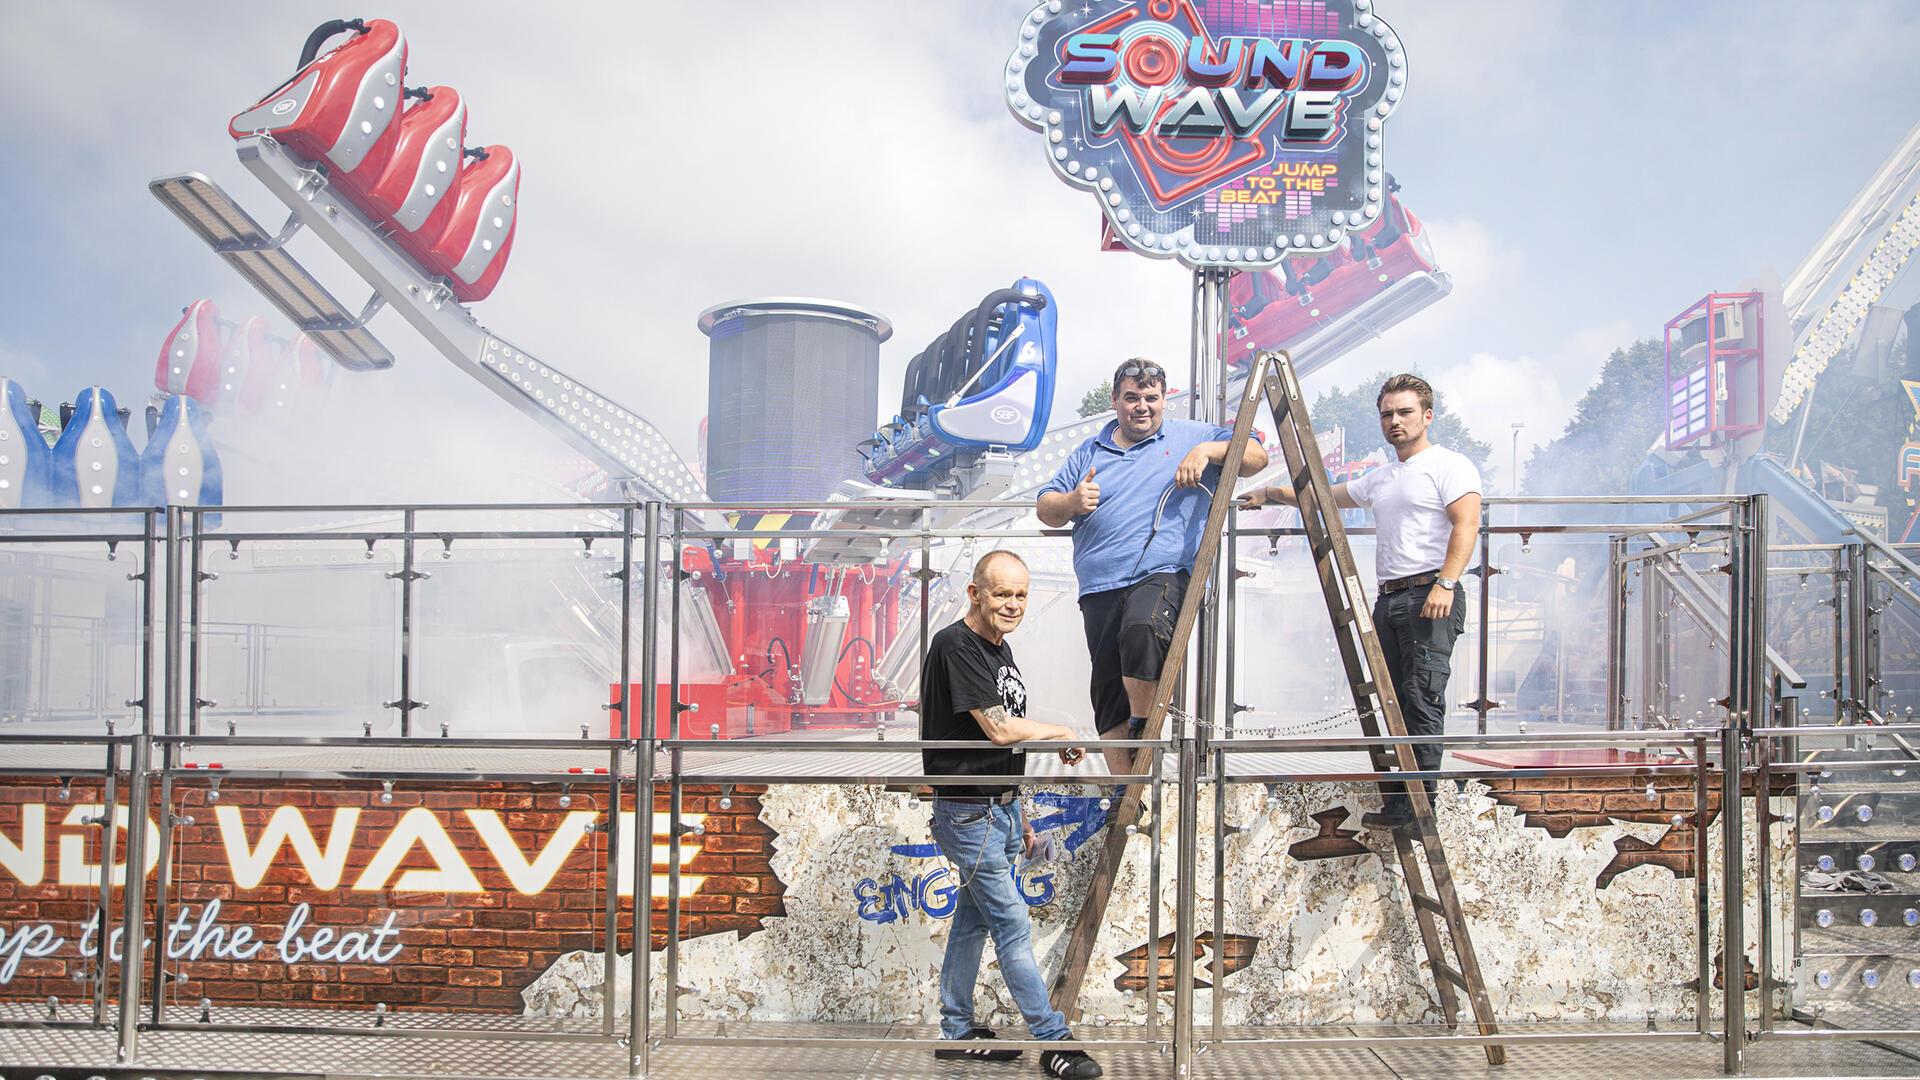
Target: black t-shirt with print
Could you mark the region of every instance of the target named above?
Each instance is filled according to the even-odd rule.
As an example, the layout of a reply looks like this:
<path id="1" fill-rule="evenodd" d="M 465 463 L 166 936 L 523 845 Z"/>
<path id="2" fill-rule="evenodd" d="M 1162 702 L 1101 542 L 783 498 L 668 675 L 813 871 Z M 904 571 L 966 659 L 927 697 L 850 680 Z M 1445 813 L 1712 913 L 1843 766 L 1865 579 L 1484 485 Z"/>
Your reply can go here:
<path id="1" fill-rule="evenodd" d="M 969 710 L 1003 706 L 1011 716 L 1026 716 L 1026 690 L 1011 651 L 1003 640 L 998 646 L 977 635 L 962 619 L 939 631 L 930 642 L 922 680 L 921 738 L 928 740 L 979 741 L 982 749 L 923 749 L 925 775 L 935 776 L 1024 774 L 1024 757 L 1010 748 L 993 745 Z M 1010 784 L 938 786 L 936 795 L 961 796 L 997 796 L 1016 789 Z"/>

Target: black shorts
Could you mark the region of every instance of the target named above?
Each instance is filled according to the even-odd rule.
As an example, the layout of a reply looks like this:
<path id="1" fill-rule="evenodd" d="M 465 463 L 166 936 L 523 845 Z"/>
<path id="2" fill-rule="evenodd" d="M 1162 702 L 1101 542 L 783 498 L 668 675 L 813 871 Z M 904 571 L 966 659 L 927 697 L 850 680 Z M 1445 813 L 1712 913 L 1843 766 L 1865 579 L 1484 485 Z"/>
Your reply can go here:
<path id="1" fill-rule="evenodd" d="M 1156 573 L 1130 586 L 1089 594 L 1079 599 L 1091 662 L 1090 696 L 1097 730 L 1103 734 L 1126 723 L 1131 714 L 1122 676 L 1150 682 L 1159 678 L 1191 576 L 1184 571 L 1175 573 Z"/>

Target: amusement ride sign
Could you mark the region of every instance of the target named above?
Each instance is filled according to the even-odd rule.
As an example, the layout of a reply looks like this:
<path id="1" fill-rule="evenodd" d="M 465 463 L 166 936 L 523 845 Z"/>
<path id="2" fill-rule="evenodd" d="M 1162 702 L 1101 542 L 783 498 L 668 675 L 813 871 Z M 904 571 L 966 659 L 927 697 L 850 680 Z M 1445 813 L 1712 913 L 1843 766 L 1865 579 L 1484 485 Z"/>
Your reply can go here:
<path id="1" fill-rule="evenodd" d="M 1349 231 L 1364 230 L 1382 214 L 1387 192 L 1382 149 L 1383 126 L 1405 89 L 1406 54 L 1395 32 L 1373 10 L 1373 0 L 1050 0 L 1030 12 L 1006 69 L 1006 95 L 1014 115 L 1042 135 L 1048 159 L 1059 177 L 1096 195 L 1113 234 L 1134 251 L 1196 267 L 1271 267 L 1289 256 L 1327 252 L 1340 246 Z"/>

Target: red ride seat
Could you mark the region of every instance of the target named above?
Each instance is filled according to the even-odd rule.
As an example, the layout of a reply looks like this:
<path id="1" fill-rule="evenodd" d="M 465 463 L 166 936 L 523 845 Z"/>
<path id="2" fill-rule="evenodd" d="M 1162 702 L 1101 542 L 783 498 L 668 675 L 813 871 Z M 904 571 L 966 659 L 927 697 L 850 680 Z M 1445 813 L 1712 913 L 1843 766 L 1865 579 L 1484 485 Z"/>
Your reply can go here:
<path id="1" fill-rule="evenodd" d="M 155 386 L 162 394 L 173 395 L 187 394 L 206 402 L 217 388 L 222 347 L 217 321 L 219 309 L 210 299 L 193 302 L 169 332 L 160 352 L 155 370 Z"/>
<path id="2" fill-rule="evenodd" d="M 346 43 L 302 66 L 295 76 L 230 121 L 230 134 L 237 139 L 265 132 L 300 157 L 330 165 L 333 182 L 357 202 L 380 176 L 401 131 L 395 120 L 402 111 L 407 48 L 403 35 L 393 22 L 375 18 Z"/>
<path id="3" fill-rule="evenodd" d="M 443 202 L 433 216 L 448 215 L 423 259 L 430 271 L 446 277 L 454 295 L 463 302 L 473 302 L 489 296 L 505 266 L 515 233 L 520 170 L 513 152 L 504 145 L 486 146 L 483 157 L 466 166 L 453 197 Z"/>
<path id="4" fill-rule="evenodd" d="M 468 112 L 458 91 L 441 85 L 427 89 L 428 98 L 406 110 L 399 119 L 395 145 L 379 176 L 363 195 L 362 208 L 378 221 L 385 222 L 409 237 L 408 247 L 419 255 L 428 250 L 436 233 L 421 233 L 459 181 Z M 444 215 L 438 223 L 444 227 Z"/>
<path id="5" fill-rule="evenodd" d="M 258 356 L 248 369 L 246 381 L 239 394 L 241 408 L 255 412 L 289 408 L 298 402 L 316 397 L 327 388 L 330 371 L 327 360 L 309 336 L 302 332 L 280 349 L 268 351 Z"/>
<path id="6" fill-rule="evenodd" d="M 271 368 L 279 349 L 270 341 L 269 324 L 263 316 L 253 316 L 234 334 L 223 361 L 218 391 L 215 401 L 194 395 L 204 406 L 212 406 L 218 401 L 237 401 L 255 368 Z"/>

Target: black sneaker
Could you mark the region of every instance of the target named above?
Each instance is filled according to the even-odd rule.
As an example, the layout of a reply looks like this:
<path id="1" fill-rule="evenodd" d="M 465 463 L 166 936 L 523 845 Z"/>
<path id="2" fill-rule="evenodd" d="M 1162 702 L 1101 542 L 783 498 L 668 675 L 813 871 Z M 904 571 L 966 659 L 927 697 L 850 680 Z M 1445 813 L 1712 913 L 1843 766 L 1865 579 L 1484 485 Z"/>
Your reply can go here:
<path id="1" fill-rule="evenodd" d="M 1021 1055 L 1021 1049 L 992 1049 L 983 1047 L 962 1047 L 935 1049 L 935 1058 L 941 1060 L 1008 1062 L 1018 1059 Z M 955 1042 L 996 1039 L 997 1035 L 991 1028 L 975 1027 Z"/>
<path id="2" fill-rule="evenodd" d="M 1380 830 L 1397 831 L 1409 827 L 1413 820 L 1411 812 L 1397 813 L 1380 811 L 1363 814 L 1361 824 L 1364 828 Z"/>
<path id="3" fill-rule="evenodd" d="M 1044 1075 L 1069 1080 L 1090 1080 L 1103 1076 L 1103 1070 L 1086 1052 L 1077 1050 L 1058 1050 L 1050 1049 L 1043 1052 L 1040 1061 L 1041 1070 Z"/>

